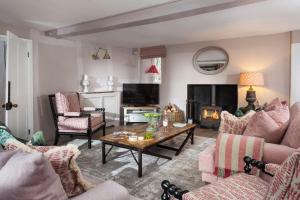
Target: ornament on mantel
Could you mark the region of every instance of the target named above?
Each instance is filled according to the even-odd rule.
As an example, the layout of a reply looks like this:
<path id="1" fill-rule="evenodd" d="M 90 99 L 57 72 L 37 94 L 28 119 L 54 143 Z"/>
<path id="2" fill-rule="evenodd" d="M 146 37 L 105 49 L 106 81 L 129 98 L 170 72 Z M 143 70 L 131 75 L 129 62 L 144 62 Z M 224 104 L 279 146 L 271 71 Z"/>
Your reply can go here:
<path id="1" fill-rule="evenodd" d="M 111 76 L 108 76 L 107 84 L 108 88 L 109 91 L 113 91 L 114 87 L 114 83 L 113 76 L 109 75 Z"/>
<path id="2" fill-rule="evenodd" d="M 83 92 L 88 92 L 88 88 L 90 84 L 90 83 L 88 79 L 88 75 L 86 74 L 83 75 L 83 81 L 82 79 L 81 84 L 83 87 Z"/>

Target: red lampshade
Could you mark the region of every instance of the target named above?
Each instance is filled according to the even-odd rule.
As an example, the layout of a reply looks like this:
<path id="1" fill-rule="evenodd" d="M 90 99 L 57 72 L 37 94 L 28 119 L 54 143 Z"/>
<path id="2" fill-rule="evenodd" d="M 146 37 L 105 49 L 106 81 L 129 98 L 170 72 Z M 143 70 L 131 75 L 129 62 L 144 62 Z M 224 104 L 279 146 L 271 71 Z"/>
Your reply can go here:
<path id="1" fill-rule="evenodd" d="M 151 65 L 150 67 L 146 72 L 146 73 L 150 73 L 157 74 L 159 73 L 156 67 L 156 65 Z"/>

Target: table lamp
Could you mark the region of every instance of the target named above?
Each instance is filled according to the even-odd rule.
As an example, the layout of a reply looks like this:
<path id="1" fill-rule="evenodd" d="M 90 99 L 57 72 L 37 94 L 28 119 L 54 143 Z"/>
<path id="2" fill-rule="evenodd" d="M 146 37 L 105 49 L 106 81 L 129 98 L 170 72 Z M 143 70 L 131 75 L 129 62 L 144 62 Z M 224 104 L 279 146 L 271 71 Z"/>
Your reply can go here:
<path id="1" fill-rule="evenodd" d="M 246 99 L 247 103 L 248 101 L 248 105 L 246 108 L 249 110 L 255 110 L 255 107 L 254 103 L 256 102 L 256 93 L 252 86 L 262 86 L 264 85 L 264 81 L 263 74 L 260 72 L 243 72 L 241 73 L 240 74 L 239 81 L 239 85 L 244 86 L 249 86 L 251 87 L 247 90 Z"/>

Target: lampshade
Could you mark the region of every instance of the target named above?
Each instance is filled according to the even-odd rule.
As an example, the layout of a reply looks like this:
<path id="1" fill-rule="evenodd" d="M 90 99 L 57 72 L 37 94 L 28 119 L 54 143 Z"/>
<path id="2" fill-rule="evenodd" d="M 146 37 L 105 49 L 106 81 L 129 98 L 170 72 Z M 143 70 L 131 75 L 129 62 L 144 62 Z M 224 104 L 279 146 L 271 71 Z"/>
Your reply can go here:
<path id="1" fill-rule="evenodd" d="M 156 65 L 151 65 L 150 68 L 145 72 L 147 73 L 158 74 L 159 73 L 156 67 Z"/>
<path id="2" fill-rule="evenodd" d="M 242 72 L 244 73 L 240 73 L 239 81 L 239 85 L 244 86 L 262 86 L 264 85 L 264 81 L 263 74 L 260 72 Z"/>

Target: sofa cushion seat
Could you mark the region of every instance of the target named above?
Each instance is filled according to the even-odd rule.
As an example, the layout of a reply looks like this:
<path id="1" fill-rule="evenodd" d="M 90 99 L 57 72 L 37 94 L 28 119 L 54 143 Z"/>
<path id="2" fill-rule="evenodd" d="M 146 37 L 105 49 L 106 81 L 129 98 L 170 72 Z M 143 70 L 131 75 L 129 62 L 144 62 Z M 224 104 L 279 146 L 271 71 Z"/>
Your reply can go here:
<path id="1" fill-rule="evenodd" d="M 84 117 L 80 118 L 65 118 L 65 119 L 58 122 L 58 128 L 61 130 L 87 130 L 88 128 L 88 118 Z M 97 127 L 103 123 L 103 119 L 102 116 L 92 116 L 91 119 L 91 125 L 92 129 Z"/>
<path id="2" fill-rule="evenodd" d="M 202 187 L 198 189 L 194 190 L 183 195 L 183 200 L 208 200 L 206 199 L 215 200 L 220 200 L 218 199 L 227 200 L 258 200 L 263 199 L 268 189 L 268 183 L 258 177 L 252 175 L 248 175 L 243 173 L 241 173 L 229 177 L 225 179 L 220 179 L 216 182 Z"/>

